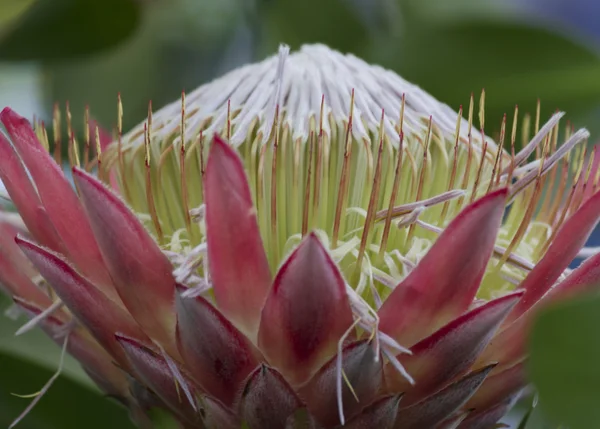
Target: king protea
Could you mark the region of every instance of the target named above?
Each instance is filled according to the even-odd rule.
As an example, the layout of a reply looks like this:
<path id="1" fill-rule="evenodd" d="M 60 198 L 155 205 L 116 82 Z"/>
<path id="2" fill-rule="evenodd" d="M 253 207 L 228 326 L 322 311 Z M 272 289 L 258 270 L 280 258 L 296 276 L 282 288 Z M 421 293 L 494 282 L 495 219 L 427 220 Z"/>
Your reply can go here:
<path id="1" fill-rule="evenodd" d="M 518 114 L 503 123 L 496 143 L 484 133 L 484 96 L 474 116 L 473 96 L 466 119 L 396 74 L 321 46 L 307 46 L 290 56 L 284 46 L 278 56 L 236 70 L 157 111 L 133 131 L 123 135 L 120 98 L 115 137 L 97 128 L 85 112 L 85 142 L 76 142 L 67 110 L 69 156 L 73 181 L 64 175 L 61 159 L 60 112 L 56 109 L 51 139 L 40 121 L 31 124 L 7 107 L 0 115 L 10 140 L 0 134 L 0 176 L 20 217 L 4 215 L 0 224 L 0 279 L 18 307 L 32 318 L 23 330 L 38 325 L 75 357 L 99 388 L 128 407 L 137 425 L 151 425 L 145 413 L 155 406 L 169 411 L 184 428 L 487 428 L 493 428 L 525 386 L 526 335 L 534 313 L 549 301 L 582 291 L 600 279 L 600 255 L 593 255 L 572 272 L 567 267 L 578 254 L 600 217 L 599 152 L 586 152 L 587 131 L 559 130 L 560 112 L 540 126 L 539 113 L 517 130 Z M 517 136 L 524 141 L 521 151 L 515 152 Z"/>

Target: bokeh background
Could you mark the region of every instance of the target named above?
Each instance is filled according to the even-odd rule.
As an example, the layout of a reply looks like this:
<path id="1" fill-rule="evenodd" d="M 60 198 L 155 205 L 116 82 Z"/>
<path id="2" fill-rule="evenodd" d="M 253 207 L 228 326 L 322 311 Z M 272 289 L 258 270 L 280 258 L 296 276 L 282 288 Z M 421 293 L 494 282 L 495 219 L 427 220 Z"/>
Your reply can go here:
<path id="1" fill-rule="evenodd" d="M 75 118 L 83 118 L 84 107 L 89 104 L 93 117 L 109 130 L 116 125 L 118 91 L 123 96 L 125 129 L 138 123 L 146 114 L 149 99 L 157 107 L 178 98 L 182 90 L 188 91 L 237 66 L 275 53 L 279 43 L 285 42 L 294 49 L 304 43 L 319 42 L 390 68 L 455 108 L 468 103 L 470 93 L 486 90 L 486 131 L 492 134 L 499 129 L 503 113 L 511 113 L 517 103 L 522 111 L 534 112 L 537 100 L 541 100 L 543 118 L 559 108 L 567 111 L 570 122 L 587 126 L 595 137 L 600 135 L 600 3 L 596 0 L 107 0 L 0 0 L 0 106 L 10 105 L 25 116 L 50 120 L 53 104 L 69 102 Z M 67 359 L 62 376 L 20 427 L 33 429 L 108 428 L 130 428 L 125 412 L 115 404 L 102 400 L 74 362 Z M 19 339 L 12 334 L 21 321 L 0 321 L 0 427 L 6 427 L 28 403 L 10 393 L 27 394 L 39 390 L 58 365 L 59 349 L 34 331 Z M 537 410 L 522 428 L 553 428 Z M 508 421 L 515 427 L 527 407 L 523 405 Z M 75 129 L 84 126 L 75 119 Z"/>

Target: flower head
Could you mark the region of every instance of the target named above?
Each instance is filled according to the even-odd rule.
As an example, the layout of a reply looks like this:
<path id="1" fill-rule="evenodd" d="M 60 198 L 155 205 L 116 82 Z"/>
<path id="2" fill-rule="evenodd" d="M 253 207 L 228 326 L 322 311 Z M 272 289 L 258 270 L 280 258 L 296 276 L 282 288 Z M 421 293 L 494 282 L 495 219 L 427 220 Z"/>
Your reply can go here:
<path id="1" fill-rule="evenodd" d="M 278 56 L 236 70 L 154 113 L 150 107 L 146 122 L 124 135 L 120 107 L 115 141 L 86 120 L 86 141 L 81 149 L 70 132 L 69 149 L 74 188 L 48 153 L 50 145 L 43 123 L 30 124 L 7 107 L 0 115 L 12 142 L 0 135 L 0 175 L 23 222 L 0 221 L 0 281 L 19 307 L 34 318 L 25 328 L 38 325 L 76 357 L 99 387 L 122 401 L 141 425 L 149 408 L 164 407 L 188 428 L 288 428 L 304 422 L 308 427 L 391 428 L 488 428 L 501 418 L 527 382 L 523 373 L 527 327 L 536 309 L 547 301 L 580 291 L 599 278 L 597 254 L 572 272 L 568 268 L 598 221 L 600 155 L 577 145 L 589 137 L 586 130 L 559 132 L 560 112 L 541 127 L 538 114 L 532 131 L 527 118 L 522 130 L 523 148 L 516 154 L 518 111 L 509 127 L 505 116 L 497 144 L 485 134 L 484 95 L 480 100 L 478 127 L 474 122 L 473 96 L 465 118 L 391 72 L 321 46 L 307 46 L 290 55 L 284 47 Z M 54 146 L 59 148 L 57 112 Z"/>

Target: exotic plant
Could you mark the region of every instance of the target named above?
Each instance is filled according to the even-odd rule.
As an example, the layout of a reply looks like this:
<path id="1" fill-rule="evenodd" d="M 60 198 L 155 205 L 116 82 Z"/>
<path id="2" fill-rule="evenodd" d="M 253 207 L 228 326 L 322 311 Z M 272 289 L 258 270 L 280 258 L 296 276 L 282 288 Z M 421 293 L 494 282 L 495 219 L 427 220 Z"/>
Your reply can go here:
<path id="1" fill-rule="evenodd" d="M 473 96 L 466 119 L 391 72 L 321 46 L 307 46 L 290 56 L 284 46 L 278 56 L 234 71 L 154 113 L 151 108 L 143 124 L 123 136 L 121 102 L 114 139 L 96 127 L 85 112 L 85 143 L 77 143 L 67 111 L 69 154 L 73 183 L 62 173 L 60 112 L 56 109 L 51 139 L 39 120 L 32 125 L 7 107 L 0 115 L 10 140 L 0 135 L 0 174 L 20 218 L 5 213 L 0 224 L 0 275 L 3 286 L 21 310 L 33 318 L 21 331 L 38 325 L 78 360 L 99 388 L 128 407 L 137 425 L 151 425 L 146 412 L 154 406 L 169 411 L 184 428 L 491 428 L 504 415 L 525 385 L 526 335 L 533 313 L 547 301 L 580 292 L 599 278 L 600 255 L 592 256 L 572 272 L 568 268 L 598 221 L 600 210 L 599 175 L 600 155 L 586 156 L 586 130 L 559 132 L 560 112 L 540 127 L 539 110 L 533 122 L 526 117 L 521 131 L 522 149 L 516 153 L 518 111 L 508 127 L 505 115 L 497 143 L 484 134 L 484 96 L 479 104 L 479 132 L 474 123 Z"/>

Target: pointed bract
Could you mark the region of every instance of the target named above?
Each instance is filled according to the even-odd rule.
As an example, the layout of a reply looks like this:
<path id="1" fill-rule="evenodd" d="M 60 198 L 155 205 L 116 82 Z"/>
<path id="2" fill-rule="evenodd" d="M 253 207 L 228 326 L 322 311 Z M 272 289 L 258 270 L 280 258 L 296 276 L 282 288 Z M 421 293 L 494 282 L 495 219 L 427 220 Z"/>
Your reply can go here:
<path id="1" fill-rule="evenodd" d="M 16 149 L 32 177 L 41 201 L 65 248 L 68 252 L 68 256 L 81 272 L 101 288 L 105 294 L 114 298 L 116 294 L 112 287 L 110 278 L 106 270 L 88 220 L 74 191 L 62 171 L 39 142 L 29 122 L 14 112 L 9 108 L 5 108 L 0 114 L 0 119 L 5 126 L 11 138 Z"/>
<path id="2" fill-rule="evenodd" d="M 424 336 L 428 335 L 467 309 L 476 293 L 492 253 L 497 233 L 500 226 L 507 194 L 507 189 L 500 189 L 485 196 L 465 208 L 448 226 L 437 239 L 415 269 L 398 285 L 379 310 L 380 322 L 380 329 L 404 345 L 411 345 Z"/>
<path id="3" fill-rule="evenodd" d="M 123 135 L 121 96 L 118 100 L 118 139 L 116 143 L 85 111 L 85 147 L 78 146 L 67 106 L 68 152 L 74 183 L 63 171 L 60 109 L 55 105 L 52 140 L 40 120 L 34 127 L 7 107 L 0 114 L 10 138 L 0 132 L 0 176 L 18 213 L 0 210 L 0 286 L 14 298 L 9 316 L 25 313 L 32 318 L 17 331 L 17 336 L 37 325 L 78 360 L 93 382 L 127 408 L 134 423 L 145 429 L 153 427 L 152 409 L 165 410 L 180 429 L 490 429 L 515 402 L 528 381 L 525 372 L 529 332 L 538 312 L 553 301 L 598 288 L 600 281 L 600 253 L 572 271 L 566 268 L 574 257 L 594 254 L 592 247 L 579 251 L 600 218 L 600 146 L 569 153 L 590 136 L 586 130 L 573 131 L 564 143 L 556 142 L 559 113 L 553 116 L 516 157 L 472 127 L 473 103 L 467 121 L 440 103 L 392 73 L 321 46 L 305 46 L 295 55 L 282 45 L 279 56 L 234 72 L 158 111 L 149 106 L 147 121 Z M 28 413 L 60 373 L 55 374 L 16 421 Z M 400 121 L 388 116 L 400 107 Z"/>
<path id="4" fill-rule="evenodd" d="M 61 239 L 54 225 L 51 221 L 45 208 L 40 205 L 35 209 L 34 220 L 37 224 L 37 228 L 42 229 L 45 240 L 39 240 L 40 244 L 44 245 L 44 241 L 51 243 L 47 247 L 56 252 L 64 255 L 68 255 L 68 252 Z M 118 298 L 116 292 L 111 284 L 106 284 L 103 288 L 107 294 L 115 298 Z M 37 240 L 38 233 L 32 232 L 32 236 Z M 26 224 L 28 231 L 30 227 Z"/>
<path id="5" fill-rule="evenodd" d="M 480 370 L 474 371 L 468 374 L 459 380 L 438 392 L 419 402 L 405 408 L 401 408 L 398 412 L 395 429 L 416 429 L 434 427 L 464 405 L 479 388 L 493 368 L 493 364 Z"/>
<path id="6" fill-rule="evenodd" d="M 144 340 L 148 340 L 128 313 L 117 304 L 107 297 L 96 287 L 80 275 L 66 262 L 56 254 L 22 238 L 17 237 L 16 241 L 20 248 L 43 276 L 66 306 L 75 316 L 92 334 L 95 338 L 113 357 L 120 364 L 125 366 L 127 362 L 121 348 L 114 338 L 115 332 L 123 332 Z"/>
<path id="7" fill-rule="evenodd" d="M 43 308 L 47 308 L 53 304 L 50 298 L 40 289 L 36 286 L 30 278 L 24 275 L 20 271 L 16 270 L 10 259 L 4 251 L 0 248 L 0 290 L 10 296 L 22 298 Z"/>
<path id="8" fill-rule="evenodd" d="M 242 421 L 246 423 L 249 429 L 278 428 L 284 428 L 290 415 L 303 405 L 293 390 L 281 375 L 275 370 L 262 364 L 250 375 L 242 394 L 240 405 L 240 413 Z"/>
<path id="9" fill-rule="evenodd" d="M 342 363 L 341 368 L 345 377 L 342 386 L 342 401 L 345 420 L 349 420 L 363 408 L 371 403 L 380 390 L 382 383 L 382 359 L 376 355 L 373 344 L 366 340 L 362 340 L 348 345 L 342 350 Z M 335 356 L 321 368 L 309 382 L 298 391 L 300 395 L 307 404 L 313 415 L 326 427 L 340 424 L 337 400 L 337 356 Z"/>
<path id="10" fill-rule="evenodd" d="M 402 395 L 393 395 L 378 400 L 364 409 L 359 415 L 349 421 L 343 428 L 346 429 L 369 429 L 373 428 L 384 429 L 393 429 L 395 423 Z"/>
<path id="11" fill-rule="evenodd" d="M 455 413 L 455 415 L 446 419 L 437 425 L 434 429 L 457 429 L 461 424 L 469 415 L 471 411 L 467 410 L 469 411 Z"/>
<path id="12" fill-rule="evenodd" d="M 223 316 L 203 297 L 186 298 L 177 293 L 176 303 L 177 313 L 177 337 L 179 350 L 194 377 L 208 393 L 227 405 L 231 405 L 236 394 L 249 374 L 256 368 L 259 362 L 257 358 L 260 354 L 248 340 Z"/>
<path id="13" fill-rule="evenodd" d="M 543 257 L 535 266 L 519 287 L 525 289 L 526 293 L 507 319 L 505 324 L 512 322 L 538 301 L 550 288 L 572 261 L 584 245 L 600 219 L 600 191 L 598 191 L 577 210 L 562 226 Z"/>
<path id="14" fill-rule="evenodd" d="M 158 408 L 168 410 L 169 408 L 158 396 L 140 381 L 128 374 L 128 377 L 130 384 L 129 388 L 133 397 L 134 397 L 137 403 L 145 410 L 149 410 L 153 408 Z"/>
<path id="15" fill-rule="evenodd" d="M 284 263 L 277 274 L 272 288 L 263 309 L 258 339 L 260 348 L 271 363 L 281 371 L 292 384 L 299 384 L 304 382 L 326 361 L 334 354 L 339 340 L 352 323 L 352 314 L 345 288 L 345 283 L 336 265 L 315 235 L 310 233 Z"/>
<path id="16" fill-rule="evenodd" d="M 540 301 L 533 307 L 503 330 L 497 333 L 487 347 L 479 357 L 476 365 L 483 365 L 492 362 L 500 362 L 499 368 L 495 369 L 498 371 L 504 369 L 513 365 L 516 361 L 521 360 L 526 353 L 527 340 L 536 307 L 539 307 Z"/>
<path id="17" fill-rule="evenodd" d="M 55 251 L 64 252 L 62 244 L 52 224 L 48 221 L 47 217 L 40 217 L 37 210 L 42 204 L 36 191 L 21 161 L 15 152 L 9 141 L 0 132 L 0 179 L 5 187 L 11 199 L 28 229 L 35 239 L 45 246 L 50 248 Z"/>
<path id="18" fill-rule="evenodd" d="M 35 284 L 31 279 L 35 274 L 33 267 L 15 243 L 15 239 L 17 232 L 15 228 L 4 222 L 0 222 L 0 288 L 6 289 L 9 295 L 22 298 L 42 308 L 48 308 L 52 303 L 50 297 Z"/>
<path id="19" fill-rule="evenodd" d="M 600 254 L 596 254 L 585 261 L 568 275 L 563 281 L 556 285 L 543 297 L 495 336 L 493 340 L 479 358 L 479 363 L 483 364 L 492 361 L 498 361 L 502 363 L 502 367 L 509 367 L 522 358 L 526 353 L 527 342 L 532 324 L 538 311 L 544 307 L 556 301 L 594 289 L 600 280 Z"/>
<path id="20" fill-rule="evenodd" d="M 465 419 L 458 427 L 458 429 L 489 429 L 496 426 L 495 425 L 507 412 L 510 408 L 510 403 L 501 403 L 479 413 L 474 412 Z"/>
<path id="21" fill-rule="evenodd" d="M 221 403 L 217 400 L 208 396 L 203 396 L 201 400 L 203 415 L 203 421 L 206 427 L 210 429 L 214 428 L 225 429 L 240 429 L 240 424 L 236 415 Z"/>
<path id="22" fill-rule="evenodd" d="M 261 310 L 271 284 L 271 274 L 261 239 L 253 203 L 242 163 L 235 151 L 219 137 L 215 135 L 207 163 L 205 177 L 206 226 L 209 267 L 216 301 L 220 310 L 231 320 L 251 339 L 255 339 L 260 319 Z"/>
<path id="23" fill-rule="evenodd" d="M 386 381 L 388 389 L 392 391 L 403 391 L 410 389 L 403 400 L 403 404 L 410 404 L 428 394 L 432 393 L 432 389 L 438 388 L 468 370 L 491 339 L 498 327 L 523 294 L 523 291 L 518 291 L 489 302 L 466 313 L 448 324 L 427 338 L 421 341 L 411 348 L 412 355 L 399 355 L 398 359 L 417 383 L 413 388 L 395 369 L 390 367 L 386 374 Z"/>
<path id="24" fill-rule="evenodd" d="M 136 376 L 162 400 L 167 405 L 178 415 L 190 423 L 200 422 L 201 418 L 197 410 L 196 404 L 191 404 L 188 397 L 184 394 L 183 390 L 186 389 L 192 394 L 194 402 L 196 400 L 195 396 L 199 393 L 197 388 L 193 385 L 189 379 L 185 379 L 186 387 L 180 385 L 165 359 L 157 352 L 149 348 L 139 341 L 130 337 L 116 333 L 115 338 L 124 351 Z"/>
<path id="25" fill-rule="evenodd" d="M 172 265 L 137 218 L 122 201 L 94 177 L 79 169 L 74 167 L 73 176 L 81 195 L 82 200 L 89 217 L 104 260 L 119 294 L 128 310 L 146 333 L 151 336 L 171 353 L 176 353 L 175 336 L 175 316 L 174 307 L 175 283 L 172 273 Z"/>
<path id="26" fill-rule="evenodd" d="M 596 288 L 600 280 L 600 252 L 588 258 L 578 267 L 574 270 L 562 281 L 551 289 L 551 291 L 539 302 L 545 305 L 559 299 L 564 299 L 576 294 L 583 293 L 590 289 Z"/>
<path id="27" fill-rule="evenodd" d="M 527 382 L 524 362 L 520 362 L 509 368 L 493 374 L 487 378 L 473 397 L 467 403 L 465 407 L 468 409 L 475 409 L 477 413 L 492 406 L 501 401 L 507 400 L 515 396 L 518 392 L 524 388 Z"/>

